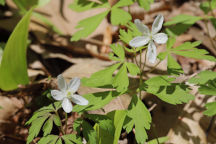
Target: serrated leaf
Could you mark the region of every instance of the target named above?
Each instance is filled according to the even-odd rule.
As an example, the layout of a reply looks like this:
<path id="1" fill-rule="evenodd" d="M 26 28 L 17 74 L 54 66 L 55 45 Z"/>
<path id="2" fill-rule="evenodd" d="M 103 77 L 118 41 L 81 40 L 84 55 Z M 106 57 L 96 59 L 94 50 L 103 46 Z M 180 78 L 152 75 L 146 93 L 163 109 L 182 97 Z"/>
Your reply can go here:
<path id="1" fill-rule="evenodd" d="M 72 143 L 78 144 L 82 144 L 82 142 L 81 138 L 79 138 L 74 134 L 66 134 L 68 135 L 63 135 L 62 138 L 64 140 L 65 144 L 74 144 Z"/>
<path id="2" fill-rule="evenodd" d="M 131 118 L 134 122 L 135 126 L 135 136 L 137 143 L 145 143 L 148 138 L 148 136 L 146 132 L 146 130 L 150 129 L 150 124 L 152 120 L 150 113 L 146 107 L 142 102 L 137 96 L 133 96 L 132 101 L 131 99 L 131 104 L 129 105 L 128 112 L 127 116 Z"/>
<path id="3" fill-rule="evenodd" d="M 211 61 L 216 61 L 216 58 L 212 56 L 209 55 L 209 52 L 203 49 L 194 48 L 200 44 L 200 41 L 196 41 L 198 42 L 192 42 L 194 43 L 188 42 L 187 42 L 175 48 L 173 48 L 171 52 L 177 55 L 180 55 L 186 57 L 198 59 L 203 59 Z"/>
<path id="4" fill-rule="evenodd" d="M 113 80 L 113 76 L 112 76 L 114 72 L 114 71 L 122 64 L 118 63 L 114 65 L 102 70 L 97 72 L 93 74 L 92 74 L 90 78 L 83 78 L 81 79 L 82 85 L 90 87 L 103 87 L 109 85 L 111 85 Z"/>
<path id="5" fill-rule="evenodd" d="M 142 35 L 142 34 L 137 28 L 135 24 L 131 22 L 130 22 L 126 25 L 128 29 L 127 32 L 124 30 L 120 29 L 120 36 L 119 36 L 122 41 L 128 44 L 129 44 L 129 43 L 134 37 Z"/>
<path id="6" fill-rule="evenodd" d="M 108 10 L 106 11 L 91 17 L 85 19 L 80 21 L 76 27 L 76 28 L 80 28 L 82 29 L 78 31 L 72 36 L 71 41 L 76 41 L 82 38 L 85 38 L 93 32 L 98 26 L 108 13 L 109 12 Z"/>
<path id="7" fill-rule="evenodd" d="M 202 18 L 202 17 L 188 15 L 182 14 L 183 15 L 179 15 L 171 18 L 171 21 L 166 22 L 164 25 L 166 26 L 170 26 L 172 27 L 166 28 L 166 32 L 171 36 L 175 36 L 179 35 L 183 33 L 190 27 L 198 21 L 203 19 Z M 172 24 L 173 26 L 171 26 Z"/>
<path id="8" fill-rule="evenodd" d="M 50 117 L 45 123 L 43 127 L 43 132 L 44 132 L 43 136 L 46 136 L 51 133 L 53 126 L 53 116 L 50 116 Z"/>
<path id="9" fill-rule="evenodd" d="M 88 114 L 84 116 L 86 117 L 91 120 L 92 120 L 96 123 L 98 123 L 99 127 L 104 130 L 109 132 L 110 133 L 114 133 L 114 126 L 112 120 L 108 117 L 104 115 L 94 114 Z"/>
<path id="10" fill-rule="evenodd" d="M 28 83 L 29 81 L 27 71 L 26 54 L 27 42 L 28 32 L 28 28 L 32 12 L 32 8 L 31 10 L 26 13 L 26 14 L 16 26 L 9 38 L 5 47 L 0 67 L 0 88 L 4 90 L 12 90 L 17 88 L 19 84 L 23 84 L 24 85 Z M 16 55 L 13 54 L 17 53 L 16 54 Z"/>
<path id="11" fill-rule="evenodd" d="M 150 80 L 145 81 L 144 86 L 143 84 L 142 89 L 149 93 L 156 95 L 157 97 L 166 102 L 172 104 L 180 104 L 185 103 L 189 101 L 194 99 L 194 96 L 190 94 L 188 89 L 186 85 L 182 84 L 175 83 L 171 83 L 168 77 L 161 77 L 162 76 L 154 78 L 156 77 L 154 77 L 149 79 Z M 156 83 L 155 80 L 157 78 L 158 80 Z M 167 83 L 165 82 L 166 80 L 167 82 Z M 163 82 L 164 84 L 164 85 L 162 84 Z M 161 80 L 159 79 L 162 78 Z"/>
<path id="12" fill-rule="evenodd" d="M 118 96 L 122 94 L 123 93 L 121 93 L 114 91 L 107 91 L 105 92 L 100 92 L 96 93 L 88 94 L 83 95 L 83 97 L 87 99 L 89 102 L 90 103 L 86 106 L 75 105 L 73 109 L 74 112 L 80 112 L 84 110 L 88 110 L 87 111 L 91 110 L 95 110 L 101 108 L 107 104 L 112 100 Z"/>
<path id="13" fill-rule="evenodd" d="M 107 0 L 100 0 L 101 3 L 98 3 L 94 1 L 78 0 L 74 0 L 72 4 L 68 5 L 70 6 L 68 7 L 75 11 L 77 12 L 81 12 L 92 9 L 97 8 L 102 8 L 109 7 L 109 4 Z"/>
<path id="14" fill-rule="evenodd" d="M 110 46 L 111 50 L 112 48 L 113 53 L 117 55 L 120 59 L 118 60 L 123 61 L 125 60 L 125 52 L 123 46 L 122 46 L 119 44 L 113 44 L 111 45 Z"/>
<path id="15" fill-rule="evenodd" d="M 127 133 L 130 133 L 132 131 L 134 124 L 134 120 L 131 118 L 127 116 L 126 117 L 124 123 L 124 124 L 123 128 L 126 129 Z"/>
<path id="16" fill-rule="evenodd" d="M 94 129 L 88 122 L 84 121 L 83 121 L 82 125 L 84 130 L 83 133 L 84 136 L 86 140 L 89 144 L 96 144 L 97 142 L 97 138 L 96 140 L 97 135 L 95 130 Z"/>
<path id="17" fill-rule="evenodd" d="M 5 5 L 5 0 L 0 0 L 0 5 L 4 5 L 3 6 Z"/>
<path id="18" fill-rule="evenodd" d="M 210 95 L 216 95 L 216 79 L 212 80 L 210 80 L 204 85 L 200 85 L 199 90 L 199 91 L 201 94 Z"/>
<path id="19" fill-rule="evenodd" d="M 123 125 L 126 115 L 127 114 L 125 110 L 115 110 L 117 111 L 113 111 L 107 114 L 107 116 L 111 118 L 114 124 L 115 130 L 114 138 L 113 143 L 114 144 L 118 144 L 118 142 L 121 132 Z"/>
<path id="20" fill-rule="evenodd" d="M 61 121 L 59 117 L 60 116 L 54 115 L 53 118 L 53 120 L 56 126 L 61 126 Z"/>
<path id="21" fill-rule="evenodd" d="M 62 140 L 63 139 L 59 138 L 56 143 L 57 144 L 62 144 Z"/>
<path id="22" fill-rule="evenodd" d="M 124 25 L 128 23 L 132 18 L 130 14 L 127 12 L 119 8 L 112 8 L 111 13 L 111 21 L 112 25 Z"/>
<path id="23" fill-rule="evenodd" d="M 199 74 L 192 78 L 187 81 L 190 83 L 195 84 L 199 84 L 199 85 L 207 83 L 209 80 L 213 80 L 216 79 L 216 72 L 210 71 L 202 71 L 204 72 L 200 72 Z"/>
<path id="24" fill-rule="evenodd" d="M 123 64 L 116 76 L 114 77 L 113 84 L 112 83 L 113 87 L 115 87 L 118 92 L 122 92 L 126 91 L 129 85 L 129 81 L 127 73 L 127 69 L 126 64 Z"/>
<path id="25" fill-rule="evenodd" d="M 154 0 L 135 0 L 139 2 L 137 3 L 146 10 L 148 10 L 146 11 L 150 10 L 150 4 L 153 3 Z"/>
<path id="26" fill-rule="evenodd" d="M 167 61 L 167 70 L 170 75 L 178 75 L 182 73 L 184 73 L 184 72 L 181 67 L 171 55 L 169 53 Z"/>
<path id="27" fill-rule="evenodd" d="M 126 63 L 127 68 L 130 74 L 135 76 L 140 73 L 140 69 L 139 68 L 136 64 L 132 63 Z"/>
<path id="28" fill-rule="evenodd" d="M 216 115 L 216 102 L 210 102 L 212 103 L 207 103 L 205 106 L 207 110 L 204 112 L 205 115 L 210 116 Z"/>
<path id="29" fill-rule="evenodd" d="M 83 119 L 79 118 L 77 119 L 73 122 L 73 128 L 77 133 L 77 135 L 80 135 L 82 122 L 83 122 Z"/>
<path id="30" fill-rule="evenodd" d="M 132 5 L 133 3 L 133 1 L 131 0 L 121 0 L 117 2 L 112 8 L 124 7 L 125 6 Z"/>
<path id="31" fill-rule="evenodd" d="M 37 137 L 41 129 L 41 128 L 45 121 L 49 116 L 50 115 L 45 115 L 45 116 L 35 119 L 31 124 L 31 126 L 29 130 L 29 134 L 27 138 L 27 144 L 28 144 L 36 137 Z"/>
<path id="32" fill-rule="evenodd" d="M 161 138 L 154 139 L 150 141 L 147 142 L 147 144 L 163 144 L 167 141 L 168 141 L 168 137 L 159 137 Z M 159 143 L 158 142 L 159 140 Z"/>
<path id="33" fill-rule="evenodd" d="M 45 137 L 43 137 L 39 140 L 38 144 L 56 144 L 56 142 L 59 137 L 60 136 L 54 135 L 49 135 Z"/>

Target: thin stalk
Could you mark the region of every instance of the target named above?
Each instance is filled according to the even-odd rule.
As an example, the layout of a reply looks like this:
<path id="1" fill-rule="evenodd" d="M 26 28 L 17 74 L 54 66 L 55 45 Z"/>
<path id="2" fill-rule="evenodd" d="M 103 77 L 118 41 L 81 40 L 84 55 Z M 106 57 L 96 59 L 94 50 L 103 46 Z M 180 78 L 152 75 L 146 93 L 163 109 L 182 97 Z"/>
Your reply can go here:
<path id="1" fill-rule="evenodd" d="M 140 60 L 139 58 L 140 65 L 139 66 L 140 70 L 141 74 L 140 72 L 139 86 L 140 87 L 142 83 L 142 63 L 141 64 L 142 56 L 142 50 L 140 50 Z M 141 100 L 141 90 L 139 90 L 139 97 Z"/>
<path id="2" fill-rule="evenodd" d="M 63 136 L 65 134 L 62 126 L 62 122 L 61 121 L 60 129 L 58 126 L 59 131 L 62 132 Z M 55 111 L 55 113 L 58 117 L 60 120 L 60 117 L 57 111 Z"/>
<path id="3" fill-rule="evenodd" d="M 146 50 L 145 57 L 145 58 L 143 66 L 141 70 L 142 74 L 144 71 L 144 69 L 146 65 L 147 53 L 147 52 Z"/>
<path id="4" fill-rule="evenodd" d="M 66 124 L 65 130 L 65 134 L 67 134 L 67 126 L 68 116 L 66 112 L 65 115 L 65 126 Z"/>
<path id="5" fill-rule="evenodd" d="M 156 69 L 156 67 L 163 61 L 159 61 L 150 71 L 147 72 L 150 73 Z"/>

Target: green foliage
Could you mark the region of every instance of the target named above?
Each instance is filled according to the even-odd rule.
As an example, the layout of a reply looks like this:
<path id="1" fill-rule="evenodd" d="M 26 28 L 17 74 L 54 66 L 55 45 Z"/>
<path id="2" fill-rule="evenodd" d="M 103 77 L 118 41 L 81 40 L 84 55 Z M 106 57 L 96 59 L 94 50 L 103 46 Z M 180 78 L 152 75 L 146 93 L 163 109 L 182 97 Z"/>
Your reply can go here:
<path id="1" fill-rule="evenodd" d="M 120 31 L 120 36 L 119 34 L 120 40 L 121 40 L 127 44 L 129 44 L 129 43 L 134 37 L 142 35 L 142 34 L 137 28 L 135 24 L 131 22 L 130 22 L 125 26 L 128 28 L 127 33 L 125 30 L 121 29 L 120 29 L 119 33 Z M 130 51 L 129 49 L 129 52 L 135 52 L 132 50 Z"/>
<path id="2" fill-rule="evenodd" d="M 189 80 L 188 81 L 189 83 L 201 85 L 205 84 L 210 80 L 214 80 L 216 77 L 216 72 L 210 71 L 203 71 L 201 72 L 197 75 Z"/>
<path id="3" fill-rule="evenodd" d="M 83 95 L 83 97 L 87 99 L 89 102 L 89 104 L 87 106 L 75 105 L 73 109 L 74 112 L 80 112 L 84 110 L 88 110 L 86 111 L 99 109 L 101 108 L 107 104 L 112 100 L 118 96 L 122 94 L 123 93 L 121 93 L 114 91 L 107 91 L 105 92 L 101 92 L 89 94 Z"/>
<path id="4" fill-rule="evenodd" d="M 28 144 L 36 137 L 37 137 L 41 129 L 41 127 L 44 133 L 43 135 L 48 137 L 44 137 L 44 138 L 40 140 L 42 141 L 41 144 L 44 142 L 50 143 L 49 142 L 49 141 L 52 136 L 52 139 L 54 135 L 49 135 L 51 132 L 53 126 L 53 122 L 56 115 L 54 114 L 53 113 L 58 110 L 61 106 L 62 105 L 58 102 L 51 104 L 48 106 L 43 107 L 34 113 L 30 120 L 26 122 L 26 125 L 30 125 L 31 123 L 31 126 L 29 130 L 29 134 L 27 140 L 27 144 Z M 58 122 L 57 125 L 58 126 L 59 126 Z M 57 123 L 55 122 L 54 122 L 55 124 Z"/>
<path id="5" fill-rule="evenodd" d="M 194 99 L 194 96 L 189 93 L 189 89 L 188 88 L 185 84 L 181 83 L 172 83 L 173 79 L 174 78 L 170 78 L 167 76 L 157 76 L 152 78 L 151 78 L 144 82 L 143 86 L 141 88 L 147 92 L 155 95 L 162 100 L 168 103 L 173 104 L 180 104 L 185 103 L 189 101 Z"/>
<path id="6" fill-rule="evenodd" d="M 49 135 L 45 137 L 43 137 L 39 140 L 38 144 L 58 144 L 56 143 L 59 137 L 60 136 L 54 135 Z"/>
<path id="7" fill-rule="evenodd" d="M 131 0 L 122 0 L 118 2 L 113 6 L 111 7 L 108 2 L 107 0 L 100 1 L 103 3 L 101 4 L 97 3 L 97 2 L 80 0 L 75 0 L 70 6 L 71 9 L 75 11 L 80 12 L 88 10 L 95 8 L 104 8 L 108 9 L 101 13 L 91 17 L 89 17 L 79 22 L 78 26 L 75 27 L 81 29 L 75 33 L 71 39 L 71 41 L 76 41 L 82 38 L 86 38 L 89 35 L 95 30 L 102 21 L 108 14 L 109 12 L 111 15 L 111 23 L 114 25 L 124 25 L 132 19 L 131 15 L 127 12 L 121 9 L 121 7 L 127 6 L 133 4 L 133 1 Z"/>
<path id="8" fill-rule="evenodd" d="M 182 14 L 174 17 L 172 17 L 171 21 L 166 22 L 164 25 L 167 26 L 172 26 L 168 28 L 167 27 L 166 32 L 171 36 L 175 36 L 179 35 L 183 33 L 190 27 L 198 21 L 204 19 L 201 17 L 188 15 Z"/>
<path id="9" fill-rule="evenodd" d="M 169 38 L 167 43 L 167 47 L 166 51 L 159 53 L 158 57 L 160 60 L 164 60 L 167 56 L 168 58 L 168 62 L 167 69 L 169 74 L 174 75 L 178 75 L 182 73 L 183 73 L 183 71 L 181 67 L 172 56 L 172 54 L 178 55 L 191 58 L 198 59 L 203 59 L 212 61 L 216 61 L 215 57 L 209 55 L 208 51 L 207 51 L 203 49 L 199 49 L 195 47 L 201 44 L 200 43 L 199 41 L 193 42 L 186 42 L 175 48 L 171 47 L 173 46 L 175 42 L 175 38 L 173 37 L 171 38 Z"/>
<path id="10" fill-rule="evenodd" d="M 208 116 L 212 116 L 216 115 L 216 102 L 210 102 L 212 103 L 207 103 L 205 106 L 207 110 L 203 113 Z"/>
<path id="11" fill-rule="evenodd" d="M 5 0 L 0 0 L 0 5 L 4 5 L 3 6 L 5 5 Z"/>
<path id="12" fill-rule="evenodd" d="M 127 119 L 127 121 L 124 127 L 125 129 L 126 127 L 127 132 L 130 132 L 132 129 L 133 125 L 135 125 L 135 129 L 136 133 L 135 135 L 137 143 L 145 143 L 148 138 L 146 131 L 146 129 L 150 129 L 150 125 L 152 118 L 151 120 L 151 116 L 148 110 L 142 102 L 135 94 L 132 99 L 128 109 L 128 112 L 127 116 L 131 119 Z"/>
<path id="13" fill-rule="evenodd" d="M 95 129 L 97 134 L 98 144 L 112 144 L 114 138 L 113 133 L 109 133 L 111 132 L 105 130 L 101 128 L 100 128 L 99 124 L 96 123 L 94 127 L 94 129 Z"/>
<path id="14" fill-rule="evenodd" d="M 154 2 L 154 0 L 134 0 L 138 2 L 138 4 L 146 10 L 150 10 L 150 4 Z"/>
<path id="15" fill-rule="evenodd" d="M 147 144 L 163 144 L 167 141 L 168 141 L 168 137 L 160 137 L 160 139 L 159 137 L 157 141 L 157 139 L 153 139 L 153 140 L 147 142 Z M 158 142 L 159 140 L 159 143 Z"/>
<path id="16" fill-rule="evenodd" d="M 98 143 L 96 138 L 97 136 L 96 131 L 94 129 L 88 122 L 84 121 L 83 121 L 82 125 L 84 130 L 83 133 L 83 134 L 85 138 L 89 144 L 94 144 Z"/>
<path id="17" fill-rule="evenodd" d="M 65 144 L 82 144 L 82 142 L 81 138 L 78 137 L 74 134 L 66 134 L 68 135 L 63 135 L 62 138 L 64 140 Z"/>
<path id="18" fill-rule="evenodd" d="M 113 122 L 115 128 L 114 137 L 113 144 L 118 144 L 118 142 L 121 132 L 124 122 L 126 115 L 127 114 L 125 110 L 117 110 L 113 111 L 107 114 L 107 116 L 111 118 Z"/>
<path id="19" fill-rule="evenodd" d="M 17 88 L 19 84 L 27 84 L 29 81 L 27 72 L 26 53 L 27 44 L 28 30 L 30 19 L 32 13 L 32 9 L 30 9 L 17 25 L 12 33 L 9 38 L 5 47 L 0 67 L 0 88 L 4 90 L 12 90 Z M 16 53 L 16 55 L 13 54 Z"/>

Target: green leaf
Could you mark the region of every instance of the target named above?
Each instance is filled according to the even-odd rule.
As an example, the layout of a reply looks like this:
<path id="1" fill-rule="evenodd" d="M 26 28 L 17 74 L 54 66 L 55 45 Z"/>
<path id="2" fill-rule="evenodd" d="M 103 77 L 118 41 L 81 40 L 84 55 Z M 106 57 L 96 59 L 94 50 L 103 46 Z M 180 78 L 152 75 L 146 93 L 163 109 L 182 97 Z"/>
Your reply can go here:
<path id="1" fill-rule="evenodd" d="M 4 90 L 12 90 L 17 88 L 19 84 L 23 84 L 24 85 L 28 83 L 29 81 L 27 71 L 26 52 L 27 45 L 28 29 L 29 24 L 31 15 L 32 13 L 32 8 L 21 20 L 17 25 L 10 36 L 5 47 L 0 67 L 0 88 Z"/>
<path id="2" fill-rule="evenodd" d="M 59 137 L 60 136 L 54 135 L 49 135 L 45 137 L 43 137 L 39 140 L 38 144 L 56 144 L 56 142 Z"/>
<path id="3" fill-rule="evenodd" d="M 194 99 L 194 96 L 189 93 L 189 90 L 186 85 L 182 84 L 175 83 L 171 83 L 171 78 L 170 78 L 163 76 L 157 76 L 159 77 L 154 77 L 146 81 L 142 87 L 142 89 L 149 93 L 156 95 L 157 97 L 166 102 L 172 104 L 180 104 L 185 103 L 189 101 Z M 157 78 L 157 82 L 155 81 Z M 161 84 L 164 83 L 164 85 Z M 168 82 L 165 82 L 166 81 Z"/>
<path id="4" fill-rule="evenodd" d="M 64 140 L 65 144 L 74 144 L 72 143 L 78 144 L 82 144 L 82 142 L 81 138 L 79 138 L 74 134 L 66 134 L 68 135 L 63 135 L 62 138 Z"/>
<path id="5" fill-rule="evenodd" d="M 83 122 L 83 130 L 84 128 L 83 134 L 86 140 L 89 144 L 97 144 L 97 141 L 96 136 L 97 138 L 96 131 L 94 129 L 88 122 L 84 121 Z"/>
<path id="6" fill-rule="evenodd" d="M 115 130 L 114 138 L 113 143 L 114 144 L 118 144 L 118 142 L 121 132 L 123 125 L 126 115 L 127 114 L 125 110 L 115 110 L 117 111 L 113 111 L 107 114 L 107 116 L 111 118 L 114 124 Z"/>
<path id="7" fill-rule="evenodd" d="M 208 14 L 209 11 L 211 11 L 210 3 L 206 1 L 204 3 L 203 1 L 200 5 L 200 9 L 206 14 Z"/>
<path id="8" fill-rule="evenodd" d="M 216 102 L 210 102 L 212 103 L 207 103 L 205 106 L 207 110 L 204 112 L 205 115 L 210 116 L 216 115 Z"/>
<path id="9" fill-rule="evenodd" d="M 129 44 L 129 43 L 134 37 L 142 35 L 142 34 L 137 28 L 135 24 L 131 22 L 130 22 L 126 25 L 128 29 L 127 32 L 124 30 L 120 29 L 120 36 L 119 36 L 122 41 L 128 44 Z"/>
<path id="10" fill-rule="evenodd" d="M 55 115 L 53 116 L 53 120 L 56 126 L 61 126 L 61 118 L 60 120 L 59 116 Z"/>
<path id="11" fill-rule="evenodd" d="M 27 138 L 27 144 L 28 144 L 36 137 L 37 137 L 41 129 L 41 128 L 45 121 L 49 116 L 50 115 L 47 115 L 43 116 L 39 118 L 38 118 L 32 122 L 31 126 L 29 130 L 29 134 Z"/>
<path id="12" fill-rule="evenodd" d="M 5 5 L 5 0 L 0 0 L 0 5 L 4 5 L 3 6 Z"/>
<path id="13" fill-rule="evenodd" d="M 44 132 L 43 136 L 46 136 L 51 133 L 53 126 L 53 116 L 51 116 L 45 123 L 43 127 L 43 132 Z"/>
<path id="14" fill-rule="evenodd" d="M 122 63 L 118 63 L 114 65 L 102 70 L 97 72 L 93 74 L 92 74 L 90 78 L 83 78 L 81 79 L 82 85 L 90 87 L 103 87 L 109 85 L 111 85 L 113 81 L 113 76 L 112 76 L 114 72 L 121 64 Z"/>
<path id="15" fill-rule="evenodd" d="M 139 2 L 137 3 L 146 10 L 148 10 L 146 11 L 150 10 L 150 4 L 154 2 L 154 0 L 135 0 Z"/>
<path id="16" fill-rule="evenodd" d="M 113 133 L 109 133 L 111 132 L 105 130 L 101 128 L 100 128 L 99 124 L 96 123 L 94 127 L 94 129 L 95 129 L 97 134 L 98 144 L 112 144 L 113 143 L 113 139 L 114 139 Z"/>
<path id="17" fill-rule="evenodd" d="M 188 15 L 182 14 L 183 15 L 179 15 L 172 18 L 171 21 L 166 22 L 164 25 L 166 26 L 170 26 L 172 27 L 166 28 L 166 32 L 171 36 L 175 36 L 179 35 L 183 33 L 190 27 L 198 21 L 204 19 L 201 17 Z M 171 26 L 172 24 L 173 26 Z"/>
<path id="18" fill-rule="evenodd" d="M 70 8 L 73 10 L 77 12 L 81 12 L 96 8 L 106 8 L 110 7 L 108 1 L 106 0 L 100 0 L 101 2 L 102 3 L 98 3 L 94 1 L 78 0 L 74 0 L 72 4 L 69 5 L 69 9 Z"/>
<path id="19" fill-rule="evenodd" d="M 63 139 L 59 138 L 56 143 L 57 144 L 62 144 L 62 140 Z"/>
<path id="20" fill-rule="evenodd" d="M 157 141 L 157 139 L 153 139 L 153 140 L 147 142 L 147 144 L 163 144 L 167 141 L 168 141 L 168 137 L 160 137 L 160 139 L 159 137 Z M 159 140 L 159 143 L 158 142 Z"/>
<path id="21" fill-rule="evenodd" d="M 108 117 L 103 115 L 93 114 L 88 114 L 84 116 L 86 117 L 91 120 L 92 120 L 96 123 L 98 123 L 100 128 L 104 130 L 109 132 L 110 133 L 114 133 L 114 126 L 112 120 Z"/>
<path id="22" fill-rule="evenodd" d="M 188 80 L 189 83 L 196 84 L 204 84 L 208 82 L 210 80 L 214 80 L 216 77 L 216 72 L 210 71 L 202 71 L 204 72 L 200 72 L 199 74 L 192 78 Z"/>
<path id="23" fill-rule="evenodd" d="M 82 123 L 83 121 L 83 119 L 79 118 L 77 119 L 73 122 L 73 128 L 77 133 L 77 135 L 80 135 Z"/>
<path id="24" fill-rule="evenodd" d="M 201 94 L 210 95 L 216 95 L 216 77 L 214 80 L 210 80 L 204 85 L 200 85 L 199 90 L 199 91 Z"/>
<path id="25" fill-rule="evenodd" d="M 117 2 L 112 8 L 115 8 L 113 9 L 120 7 L 128 6 L 133 4 L 133 1 L 131 0 L 121 0 Z"/>
<path id="26" fill-rule="evenodd" d="M 212 10 L 216 8 L 216 0 L 211 0 L 211 4 L 210 2 L 211 6 L 211 8 Z"/>
<path id="27" fill-rule="evenodd" d="M 130 14 L 127 12 L 119 8 L 112 8 L 111 13 L 111 21 L 112 25 L 124 25 L 128 23 L 132 18 Z"/>
<path id="28" fill-rule="evenodd" d="M 178 75 L 182 73 L 184 73 L 184 72 L 181 67 L 171 55 L 169 53 L 167 61 L 168 62 L 167 67 L 168 73 L 171 75 Z"/>
<path id="29" fill-rule="evenodd" d="M 120 61 L 124 61 L 125 59 L 125 52 L 123 46 L 122 46 L 119 44 L 113 44 L 111 45 L 110 46 L 110 47 L 112 50 L 114 54 L 118 56 Z"/>
<path id="30" fill-rule="evenodd" d="M 85 38 L 93 32 L 98 26 L 108 13 L 109 12 L 108 10 L 106 11 L 91 17 L 85 19 L 79 22 L 77 26 L 75 27 L 77 28 L 81 28 L 81 30 L 80 30 L 73 35 L 71 39 L 71 41 L 76 41 L 82 38 Z"/>
<path id="31" fill-rule="evenodd" d="M 128 63 L 127 61 L 126 65 L 128 70 L 130 74 L 135 76 L 140 73 L 140 69 L 139 68 L 136 64 L 132 63 Z"/>
<path id="32" fill-rule="evenodd" d="M 140 99 L 135 95 L 134 95 L 131 101 L 131 104 L 129 105 L 128 112 L 127 116 L 131 118 L 133 121 L 135 125 L 135 132 L 136 130 L 135 136 L 137 143 L 145 143 L 148 138 L 148 136 L 146 132 L 146 129 L 150 129 L 150 124 L 152 120 L 150 113 L 146 107 Z"/>
<path id="33" fill-rule="evenodd" d="M 83 97 L 87 99 L 89 102 L 89 104 L 87 106 L 75 105 L 73 109 L 74 112 L 80 112 L 84 110 L 88 110 L 86 111 L 99 109 L 101 108 L 107 104 L 112 100 L 118 96 L 122 94 L 123 93 L 121 93 L 114 91 L 107 91 L 105 92 L 101 92 L 89 94 L 83 95 Z"/>
<path id="34" fill-rule="evenodd" d="M 113 87 L 115 87 L 118 92 L 123 92 L 127 90 L 129 85 L 129 81 L 127 73 L 127 69 L 126 64 L 123 64 L 116 76 L 114 77 L 113 84 L 112 83 Z"/>

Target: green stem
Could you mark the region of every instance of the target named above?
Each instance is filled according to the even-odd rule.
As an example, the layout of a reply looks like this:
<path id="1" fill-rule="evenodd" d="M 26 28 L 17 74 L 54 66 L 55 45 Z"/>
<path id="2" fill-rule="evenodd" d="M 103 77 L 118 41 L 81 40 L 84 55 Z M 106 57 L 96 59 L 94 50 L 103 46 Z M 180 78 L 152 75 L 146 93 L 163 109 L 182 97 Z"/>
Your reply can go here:
<path id="1" fill-rule="evenodd" d="M 60 128 L 58 127 L 60 132 L 62 132 L 63 136 L 65 134 L 63 129 L 62 122 L 61 123 Z M 57 111 L 55 111 L 55 113 L 59 119 L 61 119 Z"/>
<path id="2" fill-rule="evenodd" d="M 215 45 L 213 40 L 210 35 L 210 33 L 207 22 L 209 21 L 205 20 L 204 19 L 205 27 L 206 27 L 208 36 L 210 40 L 211 44 L 212 45 L 214 49 L 216 49 L 216 45 Z"/>
<path id="3" fill-rule="evenodd" d="M 150 71 L 147 72 L 150 73 L 156 69 L 156 67 L 163 61 L 159 61 Z"/>
<path id="4" fill-rule="evenodd" d="M 139 69 L 140 67 L 140 71 L 141 73 L 140 74 L 139 87 L 142 85 L 142 61 L 141 63 L 142 57 L 142 50 L 140 50 L 140 59 L 139 63 L 140 61 Z M 141 90 L 139 90 L 139 97 L 141 100 Z"/>
<path id="5" fill-rule="evenodd" d="M 65 134 L 67 134 L 67 126 L 68 116 L 66 112 L 65 115 L 65 126 L 66 124 L 65 130 Z"/>

